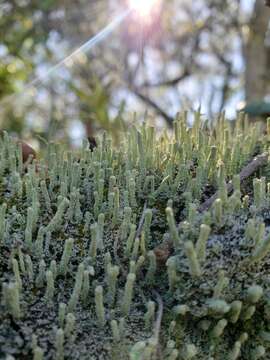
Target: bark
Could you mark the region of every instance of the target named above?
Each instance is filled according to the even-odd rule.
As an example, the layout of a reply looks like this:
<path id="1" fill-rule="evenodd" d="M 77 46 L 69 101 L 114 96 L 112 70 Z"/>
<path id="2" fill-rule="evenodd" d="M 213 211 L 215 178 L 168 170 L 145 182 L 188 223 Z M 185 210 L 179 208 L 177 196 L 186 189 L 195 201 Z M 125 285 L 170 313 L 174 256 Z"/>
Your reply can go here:
<path id="1" fill-rule="evenodd" d="M 268 164 L 269 156 L 268 151 L 265 153 L 261 154 L 252 159 L 252 161 L 245 166 L 240 173 L 240 181 L 241 183 L 252 175 L 262 167 Z M 173 244 L 172 239 L 168 238 L 159 245 L 154 250 L 156 257 L 158 267 L 164 267 L 168 259 L 171 255 L 173 251 Z M 218 197 L 218 192 L 217 192 L 208 199 L 199 207 L 198 211 L 201 212 L 207 211 Z M 228 194 L 231 194 L 233 190 L 233 185 L 231 181 L 226 185 L 227 187 Z"/>
<path id="2" fill-rule="evenodd" d="M 244 48 L 244 55 L 246 62 L 245 80 L 246 94 L 246 99 L 247 103 L 263 100 L 269 91 L 270 83 L 270 74 L 269 70 L 270 66 L 270 48 L 266 41 L 267 32 L 270 18 L 270 9 L 266 9 L 264 0 L 256 0 L 253 15 L 249 27 L 249 31 Z"/>
<path id="3" fill-rule="evenodd" d="M 244 167 L 239 175 L 240 177 L 240 181 L 241 183 L 246 179 L 252 175 L 259 169 L 264 166 L 268 163 L 269 155 L 268 153 L 264 153 L 260 155 L 259 155 L 252 160 L 248 165 Z M 214 202 L 218 197 L 218 192 L 216 192 L 213 196 L 208 199 L 202 204 L 198 210 L 200 212 L 206 211 L 207 210 L 211 207 Z M 227 187 L 227 191 L 229 195 L 233 192 L 233 186 L 232 182 L 230 182 L 225 186 Z"/>

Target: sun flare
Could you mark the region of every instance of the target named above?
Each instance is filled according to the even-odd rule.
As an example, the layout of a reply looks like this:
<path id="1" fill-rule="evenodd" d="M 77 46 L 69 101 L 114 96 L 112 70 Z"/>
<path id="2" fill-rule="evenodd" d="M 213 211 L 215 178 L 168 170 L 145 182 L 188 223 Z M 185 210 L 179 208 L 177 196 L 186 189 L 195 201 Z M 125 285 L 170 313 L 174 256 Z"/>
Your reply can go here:
<path id="1" fill-rule="evenodd" d="M 158 8 L 160 5 L 160 0 L 128 0 L 129 5 L 131 9 L 135 11 L 140 17 L 145 19 L 146 18 L 152 15 L 153 11 L 154 13 L 157 6 Z"/>

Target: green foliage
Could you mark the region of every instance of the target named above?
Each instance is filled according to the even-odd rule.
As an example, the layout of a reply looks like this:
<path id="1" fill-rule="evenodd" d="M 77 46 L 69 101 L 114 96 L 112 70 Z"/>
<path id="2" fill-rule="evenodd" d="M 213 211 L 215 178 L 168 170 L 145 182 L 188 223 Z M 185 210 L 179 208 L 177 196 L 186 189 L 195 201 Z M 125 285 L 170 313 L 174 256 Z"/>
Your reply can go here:
<path id="1" fill-rule="evenodd" d="M 234 128 L 222 118 L 213 128 L 207 129 L 196 114 L 197 122 L 193 128 L 188 128 L 185 116 L 179 116 L 174 125 L 174 135 L 156 134 L 154 129 L 144 124 L 138 129 L 133 127 L 123 138 L 121 146 L 113 148 L 106 134 L 99 139 L 98 147 L 92 152 L 86 145 L 77 152 L 67 152 L 60 146 L 50 144 L 47 155 L 24 168 L 20 159 L 19 145 L 6 135 L 0 141 L 0 171 L 2 175 L 0 186 L 0 268 L 1 290 L 0 317 L 0 356 L 41 359 L 90 359 L 125 360 L 129 359 L 152 360 L 161 358 L 165 360 L 207 359 L 228 360 L 238 359 L 249 360 L 264 358 L 270 349 L 269 244 L 268 226 L 270 201 L 269 166 L 240 186 L 237 174 L 257 153 L 268 150 L 268 135 L 261 135 L 255 125 L 243 126 L 241 116 Z M 209 211 L 199 213 L 199 204 L 216 192 L 220 195 Z M 224 194 L 224 183 L 233 180 L 234 194 Z"/>

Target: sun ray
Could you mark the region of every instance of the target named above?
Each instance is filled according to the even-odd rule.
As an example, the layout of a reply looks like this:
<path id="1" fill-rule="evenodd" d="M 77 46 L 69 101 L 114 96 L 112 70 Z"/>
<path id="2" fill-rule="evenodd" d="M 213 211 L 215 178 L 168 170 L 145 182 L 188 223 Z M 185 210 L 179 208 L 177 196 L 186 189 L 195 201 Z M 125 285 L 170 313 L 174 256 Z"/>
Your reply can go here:
<path id="1" fill-rule="evenodd" d="M 132 10 L 133 9 L 129 8 L 119 15 L 105 27 L 97 34 L 91 38 L 62 60 L 48 69 L 44 74 L 33 79 L 30 83 L 26 84 L 22 90 L 14 94 L 4 97 L 0 102 L 1 106 L 5 104 L 10 103 L 19 96 L 24 94 L 28 91 L 31 92 L 38 87 L 44 82 L 59 69 L 64 66 L 69 67 L 75 63 L 80 58 L 80 54 L 85 54 L 96 45 L 103 41 L 106 38 L 131 14 Z"/>

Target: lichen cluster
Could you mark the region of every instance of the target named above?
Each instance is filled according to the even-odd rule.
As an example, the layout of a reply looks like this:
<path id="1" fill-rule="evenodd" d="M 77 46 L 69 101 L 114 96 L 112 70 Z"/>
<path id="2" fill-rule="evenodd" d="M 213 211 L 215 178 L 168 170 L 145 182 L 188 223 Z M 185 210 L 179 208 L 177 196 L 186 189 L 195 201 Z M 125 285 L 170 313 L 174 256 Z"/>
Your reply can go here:
<path id="1" fill-rule="evenodd" d="M 270 133 L 262 135 L 258 126 L 248 124 L 241 114 L 234 125 L 221 116 L 214 126 L 209 125 L 196 113 L 192 127 L 187 126 L 187 117 L 184 113 L 175 121 L 173 133 L 156 134 L 154 127 L 143 125 L 137 129 L 132 127 L 116 148 L 106 134 L 100 137 L 97 148 L 91 151 L 86 141 L 79 151 L 67 151 L 59 144 L 49 144 L 45 154 L 39 159 L 23 164 L 21 147 L 6 134 L 0 140 L 0 268 L 1 290 L 0 319 L 0 359 L 61 359 L 163 360 L 203 360 L 268 359 L 270 351 L 270 174 L 268 165 L 244 182 L 240 182 L 239 171 L 257 154 L 268 151 Z M 218 196 L 209 210 L 200 213 L 199 206 L 218 190 Z M 233 193 L 229 195 L 226 185 L 231 180 L 233 184 Z"/>

